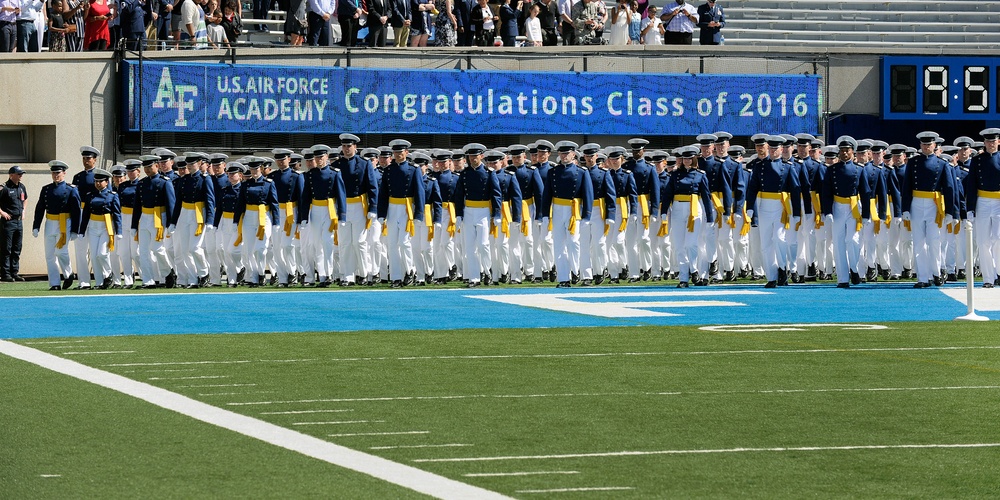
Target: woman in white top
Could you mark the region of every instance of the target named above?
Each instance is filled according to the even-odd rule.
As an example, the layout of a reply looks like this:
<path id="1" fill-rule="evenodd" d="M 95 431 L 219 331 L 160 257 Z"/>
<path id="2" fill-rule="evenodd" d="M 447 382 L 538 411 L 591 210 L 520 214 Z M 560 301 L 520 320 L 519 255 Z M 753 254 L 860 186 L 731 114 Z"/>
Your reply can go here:
<path id="1" fill-rule="evenodd" d="M 656 15 L 658 10 L 655 6 L 650 5 L 647 10 L 649 16 L 642 21 L 641 37 L 645 45 L 663 45 L 663 39 L 664 27 L 660 18 Z"/>
<path id="2" fill-rule="evenodd" d="M 627 45 L 629 41 L 628 26 L 631 19 L 631 12 L 628 4 L 628 0 L 618 0 L 617 5 L 612 9 L 611 16 L 611 25 L 609 26 L 610 40 L 610 45 Z"/>
<path id="3" fill-rule="evenodd" d="M 540 21 L 537 16 L 540 10 L 539 6 L 537 4 L 533 4 L 529 11 L 529 16 L 525 21 L 525 27 L 526 37 L 530 46 L 535 46 L 539 47 L 543 45 L 542 40 L 542 32 L 540 26 Z"/>

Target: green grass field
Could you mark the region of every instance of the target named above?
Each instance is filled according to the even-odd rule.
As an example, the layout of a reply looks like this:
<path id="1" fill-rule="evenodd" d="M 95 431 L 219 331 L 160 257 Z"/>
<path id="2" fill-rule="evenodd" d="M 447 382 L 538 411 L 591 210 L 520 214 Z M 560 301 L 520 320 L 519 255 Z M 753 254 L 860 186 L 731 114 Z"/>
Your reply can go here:
<path id="1" fill-rule="evenodd" d="M 26 340 L 17 342 L 176 392 L 201 401 L 453 479 L 518 498 L 787 498 L 820 497 L 995 498 L 1000 488 L 1000 447 L 902 447 L 1000 443 L 1000 357 L 995 325 L 959 323 L 897 323 L 884 330 L 815 329 L 777 332 L 712 332 L 691 327 L 433 331 L 150 336 Z M 281 498 L 409 498 L 421 494 L 297 454 L 5 356 L 0 356 L 0 383 L 4 396 L 0 409 L 0 496 L 8 498 L 181 498 L 258 497 Z"/>

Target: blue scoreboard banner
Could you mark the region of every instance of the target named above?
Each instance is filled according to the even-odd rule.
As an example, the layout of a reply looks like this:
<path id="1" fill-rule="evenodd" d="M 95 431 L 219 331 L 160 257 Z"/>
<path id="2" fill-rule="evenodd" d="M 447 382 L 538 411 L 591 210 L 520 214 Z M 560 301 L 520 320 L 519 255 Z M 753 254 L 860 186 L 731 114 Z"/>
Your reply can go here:
<path id="1" fill-rule="evenodd" d="M 122 73 L 125 130 L 159 132 L 308 133 L 410 133 L 676 135 L 692 135 L 722 129 L 734 134 L 818 132 L 822 110 L 819 76 L 799 75 L 718 75 L 372 69 L 325 67 L 292 67 L 144 62 L 140 76 L 138 62 L 125 60 Z"/>
<path id="2" fill-rule="evenodd" d="M 881 60 L 881 115 L 883 119 L 902 120 L 1000 120 L 1000 103 L 997 99 L 1000 89 L 1000 57 L 960 56 L 883 56 Z"/>

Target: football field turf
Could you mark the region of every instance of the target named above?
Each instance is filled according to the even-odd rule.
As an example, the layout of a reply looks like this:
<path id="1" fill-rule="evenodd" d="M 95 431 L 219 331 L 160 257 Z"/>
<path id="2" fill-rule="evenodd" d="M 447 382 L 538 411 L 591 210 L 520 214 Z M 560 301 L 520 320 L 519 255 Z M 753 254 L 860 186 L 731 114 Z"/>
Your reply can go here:
<path id="1" fill-rule="evenodd" d="M 994 422 L 1000 408 L 1000 340 L 996 324 L 941 321 L 965 312 L 962 304 L 942 292 L 872 287 L 843 292 L 825 287 L 793 287 L 765 296 L 759 287 L 714 287 L 699 296 L 657 287 L 601 289 L 554 295 L 553 290 L 351 292 L 199 295 L 175 294 L 0 299 L 17 321 L 0 350 L 53 355 L 100 370 L 106 377 L 141 382 L 135 390 L 155 395 L 158 388 L 233 414 L 217 424 L 6 355 L 0 355 L 0 422 L 0 491 L 11 498 L 136 497 L 406 498 L 423 496 L 413 490 L 225 428 L 241 419 L 334 444 L 464 484 L 516 498 L 863 497 L 988 498 L 1000 491 L 1000 428 Z M 282 308 L 306 311 L 296 320 L 274 317 Z M 779 313 L 790 323 L 828 326 L 771 327 Z M 622 312 L 617 317 L 588 314 L 586 308 Z M 904 323 L 896 316 L 937 320 Z M 135 314 L 102 312 L 102 308 L 127 309 Z"/>

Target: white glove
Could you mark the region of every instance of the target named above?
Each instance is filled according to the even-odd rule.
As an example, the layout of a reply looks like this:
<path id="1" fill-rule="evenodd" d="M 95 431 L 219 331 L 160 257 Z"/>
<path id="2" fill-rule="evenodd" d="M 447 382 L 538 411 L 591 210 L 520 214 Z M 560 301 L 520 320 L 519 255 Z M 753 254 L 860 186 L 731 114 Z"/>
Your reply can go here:
<path id="1" fill-rule="evenodd" d="M 134 239 L 136 238 L 137 234 L 137 230 L 134 229 L 130 229 L 130 236 Z"/>
<path id="2" fill-rule="evenodd" d="M 368 220 L 375 220 L 377 216 L 378 215 L 374 212 L 368 212 L 367 215 Z"/>
<path id="3" fill-rule="evenodd" d="M 898 217 L 894 217 L 892 222 L 894 223 L 892 224 L 901 224 L 902 222 L 902 218 Z"/>
<path id="4" fill-rule="evenodd" d="M 115 239 L 120 240 L 123 238 L 123 235 L 119 234 L 116 234 L 115 237 Z"/>
<path id="5" fill-rule="evenodd" d="M 903 212 L 902 216 L 902 220 L 906 221 L 910 221 L 910 213 L 908 212 Z"/>
<path id="6" fill-rule="evenodd" d="M 463 217 L 461 216 L 457 216 L 456 219 L 456 225 L 458 226 L 462 226 L 463 222 Z"/>
<path id="7" fill-rule="evenodd" d="M 832 214 L 828 214 L 824 216 L 825 222 L 832 225 L 833 223 L 833 218 Z"/>
<path id="8" fill-rule="evenodd" d="M 746 209 L 747 217 L 748 219 L 752 219 L 754 214 L 754 210 L 750 209 L 748 209 L 747 211 Z"/>
<path id="9" fill-rule="evenodd" d="M 972 211 L 968 211 L 967 214 L 966 220 L 967 220 L 970 222 L 974 221 L 975 217 L 975 213 Z"/>
<path id="10" fill-rule="evenodd" d="M 308 220 L 307 220 L 298 224 L 299 229 L 301 230 L 305 230 L 308 226 Z"/>
<path id="11" fill-rule="evenodd" d="M 32 233 L 33 237 L 37 238 L 39 233 L 39 230 L 37 229 L 33 229 Z"/>
<path id="12" fill-rule="evenodd" d="M 546 227 L 548 226 L 550 221 L 549 217 L 543 217 L 542 220 L 542 224 L 545 228 Z"/>
<path id="13" fill-rule="evenodd" d="M 501 219 L 499 218 L 494 218 L 493 221 L 492 220 L 494 226 L 500 226 L 501 224 Z"/>
<path id="14" fill-rule="evenodd" d="M 613 226 L 615 223 L 615 221 L 611 219 L 607 219 L 604 221 L 606 226 Z"/>
<path id="15" fill-rule="evenodd" d="M 435 230 L 439 230 L 442 228 L 442 224 L 439 222 L 437 223 L 433 223 L 433 227 Z"/>
<path id="16" fill-rule="evenodd" d="M 75 241 L 80 238 L 81 235 L 80 235 L 76 233 L 70 233 L 70 241 Z"/>
<path id="17" fill-rule="evenodd" d="M 659 218 L 651 215 L 649 221 L 650 227 L 654 227 L 659 225 Z"/>
<path id="18" fill-rule="evenodd" d="M 385 221 L 385 218 L 379 217 L 377 220 L 379 224 L 380 224 L 384 225 Z"/>
<path id="19" fill-rule="evenodd" d="M 167 231 L 169 235 L 171 235 L 175 232 L 176 228 L 176 226 L 172 224 L 168 227 Z"/>
<path id="20" fill-rule="evenodd" d="M 272 233 L 276 233 L 280 231 L 282 229 L 281 226 L 277 225 L 273 225 L 272 228 Z"/>
<path id="21" fill-rule="evenodd" d="M 210 224 L 205 226 L 205 230 L 208 231 L 214 231 L 216 228 L 212 225 Z"/>
<path id="22" fill-rule="evenodd" d="M 964 221 L 964 228 L 965 228 L 967 232 L 969 232 L 973 231 L 973 221 L 968 219 Z"/>
<path id="23" fill-rule="evenodd" d="M 945 217 L 944 222 L 945 225 L 949 225 L 953 223 L 954 222 L 954 218 L 949 214 L 948 213 Z"/>
<path id="24" fill-rule="evenodd" d="M 634 223 L 638 221 L 638 214 L 634 213 L 632 214 L 630 214 L 629 218 L 630 222 Z"/>
<path id="25" fill-rule="evenodd" d="M 343 228 L 346 228 L 347 222 L 346 220 L 340 220 L 339 222 L 339 226 Z"/>

